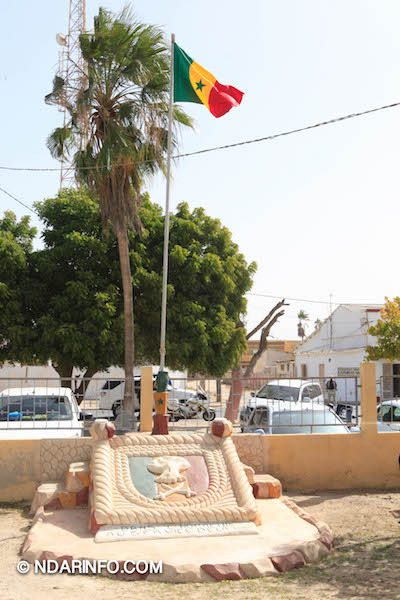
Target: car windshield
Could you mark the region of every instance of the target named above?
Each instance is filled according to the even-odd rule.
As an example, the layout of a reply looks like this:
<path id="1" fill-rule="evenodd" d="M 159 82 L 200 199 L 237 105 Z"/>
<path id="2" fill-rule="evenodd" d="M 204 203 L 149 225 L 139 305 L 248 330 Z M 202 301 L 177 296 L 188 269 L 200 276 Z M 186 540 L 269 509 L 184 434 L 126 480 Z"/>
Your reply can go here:
<path id="1" fill-rule="evenodd" d="M 0 399 L 0 421 L 21 421 L 43 420 L 47 421 L 54 420 L 72 420 L 72 415 L 71 404 L 67 397 L 49 396 L 5 396 Z"/>
<path id="2" fill-rule="evenodd" d="M 329 411 L 319 411 L 312 410 L 308 411 L 290 411 L 274 412 L 272 418 L 272 425 L 271 434 L 293 434 L 297 433 L 301 434 L 314 433 L 348 433 L 347 429 L 333 412 Z"/>
<path id="3" fill-rule="evenodd" d="M 299 388 L 295 387 L 279 385 L 267 384 L 257 392 L 256 397 L 259 398 L 273 399 L 291 401 L 297 401 L 299 393 Z"/>

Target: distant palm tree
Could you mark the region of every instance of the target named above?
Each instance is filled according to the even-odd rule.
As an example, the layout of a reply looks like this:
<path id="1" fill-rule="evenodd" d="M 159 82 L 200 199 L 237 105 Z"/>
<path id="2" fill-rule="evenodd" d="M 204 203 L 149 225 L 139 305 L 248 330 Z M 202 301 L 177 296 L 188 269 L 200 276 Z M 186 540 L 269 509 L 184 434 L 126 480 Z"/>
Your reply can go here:
<path id="1" fill-rule="evenodd" d="M 317 329 L 321 327 L 322 323 L 323 323 L 322 320 L 318 319 L 316 319 L 314 325 L 315 323 L 315 328 Z"/>
<path id="2" fill-rule="evenodd" d="M 111 226 L 118 240 L 124 302 L 125 378 L 124 410 L 130 413 L 133 409 L 134 326 L 133 313 L 133 291 L 129 251 L 128 228 L 140 234 L 142 226 L 139 214 L 141 191 L 145 179 L 160 170 L 165 172 L 168 129 L 168 96 L 170 76 L 170 55 L 161 30 L 157 27 L 141 24 L 126 7 L 117 17 L 102 8 L 94 21 L 94 32 L 82 34 L 80 38 L 81 51 L 87 66 L 87 73 L 82 73 L 82 86 L 74 96 L 67 88 L 68 83 L 59 77 L 54 78 L 53 91 L 46 98 L 46 103 L 66 106 L 70 122 L 53 131 L 48 140 L 48 146 L 53 157 L 62 158 L 74 149 L 73 163 L 77 180 L 85 184 L 98 196 L 105 230 Z M 183 126 L 192 126 L 192 121 L 180 108 L 174 107 L 173 120 Z"/>
<path id="3" fill-rule="evenodd" d="M 305 326 L 306 321 L 309 321 L 309 316 L 304 310 L 300 310 L 297 316 L 299 320 L 298 327 L 298 336 L 302 339 L 304 339 L 305 335 L 305 330 L 306 324 Z"/>

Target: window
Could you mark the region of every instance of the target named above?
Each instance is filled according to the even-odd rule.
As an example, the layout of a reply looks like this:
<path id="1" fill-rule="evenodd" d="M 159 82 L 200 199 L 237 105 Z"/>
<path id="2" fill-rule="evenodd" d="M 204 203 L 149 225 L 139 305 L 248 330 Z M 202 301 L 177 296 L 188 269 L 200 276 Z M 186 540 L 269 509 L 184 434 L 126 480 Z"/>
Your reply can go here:
<path id="1" fill-rule="evenodd" d="M 286 400 L 290 402 L 296 402 L 299 396 L 299 388 L 295 387 L 291 387 L 287 385 L 275 385 L 267 384 L 257 393 L 256 398 L 267 398 L 271 400 Z"/>
<path id="2" fill-rule="evenodd" d="M 382 411 L 380 408 L 378 411 L 378 420 L 385 422 L 400 422 L 400 408 L 391 405 L 387 405 L 382 407 Z"/>
<path id="3" fill-rule="evenodd" d="M 301 366 L 301 376 L 302 378 L 306 378 L 307 376 L 307 365 L 303 364 Z"/>
<path id="4" fill-rule="evenodd" d="M 308 411 L 293 411 L 275 412 L 272 416 L 272 425 L 271 434 L 288 434 L 329 433 L 347 433 L 348 429 L 344 426 L 333 412 L 329 411 L 319 411 L 312 410 Z"/>
<path id="5" fill-rule="evenodd" d="M 319 387 L 320 386 L 313 384 L 315 385 L 310 385 L 305 388 L 306 391 L 303 392 L 303 396 L 307 396 L 311 398 L 312 399 L 316 398 L 321 395 L 321 391 Z"/>
<path id="6" fill-rule="evenodd" d="M 68 398 L 53 396 L 9 396 L 0 399 L 0 421 L 63 420 L 72 420 L 72 415 L 71 405 Z"/>
<path id="7" fill-rule="evenodd" d="M 102 389 L 105 390 L 110 390 L 110 391 L 114 389 L 122 383 L 122 381 L 120 380 L 116 380 L 112 381 L 106 381 Z"/>
<path id="8" fill-rule="evenodd" d="M 303 398 L 307 397 L 313 400 L 314 396 L 313 386 L 309 385 L 303 389 L 302 395 L 302 399 L 305 399 Z"/>

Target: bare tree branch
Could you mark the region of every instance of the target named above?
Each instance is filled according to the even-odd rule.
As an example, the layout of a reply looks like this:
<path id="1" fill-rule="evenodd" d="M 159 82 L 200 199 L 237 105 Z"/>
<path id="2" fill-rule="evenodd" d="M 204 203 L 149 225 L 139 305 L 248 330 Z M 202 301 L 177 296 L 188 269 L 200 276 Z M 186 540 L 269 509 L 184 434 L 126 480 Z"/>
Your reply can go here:
<path id="1" fill-rule="evenodd" d="M 237 422 L 239 408 L 244 386 L 244 380 L 252 375 L 254 369 L 258 361 L 267 348 L 267 339 L 272 327 L 284 313 L 284 309 L 277 313 L 275 312 L 283 306 L 290 306 L 286 303 L 284 298 L 282 301 L 278 302 L 268 314 L 246 337 L 246 341 L 261 328 L 263 327 L 259 346 L 257 351 L 251 358 L 248 366 L 243 376 L 242 374 L 241 367 L 236 368 L 232 370 L 232 383 L 228 401 L 225 413 L 225 417 L 233 422 Z M 243 325 L 241 322 L 238 327 Z"/>
<path id="2" fill-rule="evenodd" d="M 284 313 L 286 311 L 282 310 L 274 316 L 272 320 L 262 330 L 262 332 L 259 347 L 256 353 L 252 357 L 246 370 L 244 376 L 246 378 L 251 376 L 256 365 L 258 361 L 261 357 L 264 352 L 267 348 L 267 338 L 269 334 L 272 327 Z"/>
<path id="3" fill-rule="evenodd" d="M 289 306 L 289 304 L 285 303 L 285 299 L 283 299 L 278 303 L 277 303 L 264 319 L 249 333 L 246 336 L 246 340 L 248 340 L 260 329 L 265 325 L 277 310 L 283 306 Z"/>

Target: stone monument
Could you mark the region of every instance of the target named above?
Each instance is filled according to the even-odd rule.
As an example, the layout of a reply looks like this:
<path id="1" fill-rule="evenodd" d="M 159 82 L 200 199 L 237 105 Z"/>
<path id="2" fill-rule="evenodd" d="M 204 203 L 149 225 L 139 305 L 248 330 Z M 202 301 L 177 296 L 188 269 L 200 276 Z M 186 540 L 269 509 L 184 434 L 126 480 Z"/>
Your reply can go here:
<path id="1" fill-rule="evenodd" d="M 130 433 L 116 437 L 114 424 L 100 418 L 91 425 L 91 457 L 89 462 L 86 454 L 69 465 L 63 481 L 45 482 L 39 486 L 32 503 L 33 525 L 24 542 L 21 552 L 22 557 L 29 561 L 52 559 L 61 564 L 73 565 L 77 559 L 88 561 L 112 561 L 116 567 L 112 575 L 123 579 L 173 582 L 206 581 L 249 578 L 272 575 L 316 561 L 330 551 L 333 538 L 326 524 L 317 521 L 290 500 L 281 496 L 281 482 L 267 474 L 255 475 L 254 470 L 240 462 L 232 436 L 232 424 L 225 419 L 215 419 L 206 433 L 177 433 L 166 435 L 153 435 L 149 433 Z M 126 562 L 132 563 L 132 556 L 145 561 L 162 563 L 162 570 L 151 572 L 126 571 Z M 85 440 L 77 440 L 77 449 Z"/>

